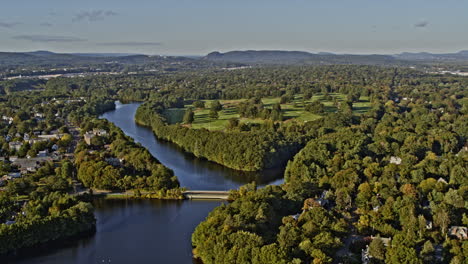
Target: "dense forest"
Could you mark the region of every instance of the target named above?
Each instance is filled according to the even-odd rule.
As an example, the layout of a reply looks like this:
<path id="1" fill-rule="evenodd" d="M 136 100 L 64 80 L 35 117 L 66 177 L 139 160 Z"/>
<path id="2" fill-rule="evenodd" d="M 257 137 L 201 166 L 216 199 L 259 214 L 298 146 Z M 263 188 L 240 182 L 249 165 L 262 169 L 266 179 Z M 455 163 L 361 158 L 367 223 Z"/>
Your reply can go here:
<path id="1" fill-rule="evenodd" d="M 400 76 L 395 72 L 388 85 L 369 87 L 373 95 L 373 109 L 360 117 L 357 123 L 325 131 L 314 136 L 286 167 L 285 182 L 281 187 L 269 187 L 255 191 L 254 186 L 247 186 L 232 194 L 237 198 L 235 202 L 217 208 L 197 228 L 192 238 L 194 253 L 205 263 L 329 263 L 336 261 L 344 263 L 357 263 L 361 261 L 376 263 L 465 263 L 468 258 L 468 243 L 461 230 L 468 225 L 467 194 L 468 153 L 466 140 L 468 136 L 468 119 L 467 82 L 466 78 L 449 78 L 429 76 L 415 78 Z"/>

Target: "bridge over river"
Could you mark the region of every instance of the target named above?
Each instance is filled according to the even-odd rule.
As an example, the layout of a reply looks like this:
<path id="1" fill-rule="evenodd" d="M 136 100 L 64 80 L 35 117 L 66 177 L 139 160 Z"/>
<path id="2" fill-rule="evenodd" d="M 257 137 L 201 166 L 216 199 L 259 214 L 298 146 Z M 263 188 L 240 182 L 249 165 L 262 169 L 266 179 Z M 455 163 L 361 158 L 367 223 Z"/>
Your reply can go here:
<path id="1" fill-rule="evenodd" d="M 191 190 L 183 192 L 184 197 L 188 199 L 212 199 L 223 200 L 227 200 L 229 196 L 229 191 L 218 191 L 198 190 Z"/>

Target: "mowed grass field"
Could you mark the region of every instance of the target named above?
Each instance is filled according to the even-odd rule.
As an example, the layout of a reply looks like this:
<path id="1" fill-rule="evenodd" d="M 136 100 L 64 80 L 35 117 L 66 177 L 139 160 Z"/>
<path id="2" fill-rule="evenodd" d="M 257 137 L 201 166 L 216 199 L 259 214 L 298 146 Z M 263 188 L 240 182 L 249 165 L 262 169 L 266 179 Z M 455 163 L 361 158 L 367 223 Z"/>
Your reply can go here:
<path id="1" fill-rule="evenodd" d="M 230 118 L 239 118 L 241 123 L 264 123 L 263 119 L 240 118 L 237 109 L 237 104 L 248 99 L 241 99 L 239 100 L 219 100 L 223 106 L 223 110 L 219 111 L 219 119 L 212 119 L 209 117 L 210 107 L 213 100 L 205 100 L 205 109 L 196 109 L 191 104 L 187 104 L 184 108 L 174 108 L 166 109 L 163 113 L 169 123 L 173 124 L 178 123 L 182 123 L 184 114 L 187 108 L 192 107 L 195 113 L 195 117 L 194 121 L 190 126 L 195 129 L 204 128 L 211 130 L 223 130 L 226 126 Z M 321 116 L 305 111 L 302 95 L 296 95 L 294 99 L 291 103 L 281 104 L 281 108 L 283 113 L 283 121 L 294 120 L 305 122 L 315 120 L 321 118 Z M 361 114 L 366 112 L 370 107 L 369 97 L 361 97 L 359 101 L 353 104 L 353 110 L 354 114 Z M 315 101 L 319 101 L 325 105 L 326 112 L 334 112 L 338 109 L 333 105 L 333 101 L 329 101 L 325 100 L 323 95 L 317 94 L 310 99 L 305 101 L 306 104 Z M 275 104 L 280 102 L 280 97 L 275 98 L 263 98 L 262 101 L 265 107 L 266 108 L 270 108 Z M 344 101 L 346 96 L 342 94 L 333 93 L 329 94 L 339 101 Z"/>

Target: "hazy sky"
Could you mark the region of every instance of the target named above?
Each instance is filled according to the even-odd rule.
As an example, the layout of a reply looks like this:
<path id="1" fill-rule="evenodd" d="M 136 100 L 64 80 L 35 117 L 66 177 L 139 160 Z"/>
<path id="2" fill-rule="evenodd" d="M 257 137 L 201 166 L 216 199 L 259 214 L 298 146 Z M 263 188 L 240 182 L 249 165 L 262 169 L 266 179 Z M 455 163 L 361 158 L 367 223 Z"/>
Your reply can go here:
<path id="1" fill-rule="evenodd" d="M 253 0 L 0 0 L 0 51 L 18 51 L 49 50 L 57 52 L 132 52 L 152 54 L 188 55 L 205 54 L 212 51 L 259 49 L 301 50 L 315 52 L 360 53 L 397 53 L 403 51 L 454 52 L 468 48 L 468 1 L 461 0 Z"/>

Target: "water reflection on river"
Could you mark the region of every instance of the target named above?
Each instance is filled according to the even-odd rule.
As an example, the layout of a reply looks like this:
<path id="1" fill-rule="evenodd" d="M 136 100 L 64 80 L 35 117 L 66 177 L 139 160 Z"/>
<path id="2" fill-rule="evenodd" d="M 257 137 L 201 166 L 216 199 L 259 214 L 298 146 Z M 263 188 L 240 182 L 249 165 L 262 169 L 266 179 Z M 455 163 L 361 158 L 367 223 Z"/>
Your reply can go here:
<path id="1" fill-rule="evenodd" d="M 41 263 L 62 264 L 75 263 L 79 264 L 100 263 L 192 263 L 191 250 L 191 234 L 198 223 L 204 220 L 208 213 L 222 203 L 218 201 L 175 201 L 153 200 L 109 200 L 99 199 L 94 202 L 96 208 L 97 230 L 95 234 L 84 238 L 71 240 L 52 244 L 19 252 L 20 257 L 0 262 L 5 263 L 37 264 Z"/>

